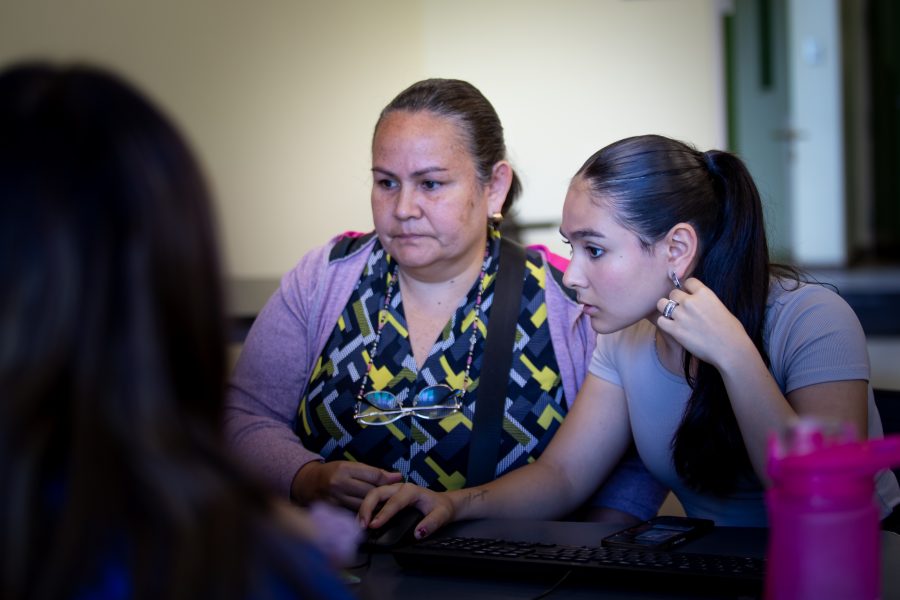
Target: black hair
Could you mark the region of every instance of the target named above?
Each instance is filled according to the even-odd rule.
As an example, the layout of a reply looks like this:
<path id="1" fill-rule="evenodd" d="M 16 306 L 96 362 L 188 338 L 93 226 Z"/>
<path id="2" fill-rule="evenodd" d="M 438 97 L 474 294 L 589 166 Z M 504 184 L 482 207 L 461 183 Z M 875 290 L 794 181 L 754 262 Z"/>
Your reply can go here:
<path id="1" fill-rule="evenodd" d="M 692 224 L 699 237 L 699 255 L 692 275 L 709 287 L 743 326 L 767 365 L 770 361 L 764 347 L 763 330 L 771 273 L 791 270 L 770 263 L 760 196 L 745 164 L 736 155 L 722 151 L 701 152 L 682 142 L 653 134 L 628 138 L 607 146 L 590 157 L 576 174 L 588 182 L 594 196 L 611 208 L 617 222 L 637 235 L 646 251 L 680 221 Z M 752 467 L 719 370 L 685 352 L 684 374 L 693 391 L 672 445 L 674 464 L 680 476 L 695 490 L 723 494 L 733 490 L 741 478 L 754 478 Z"/>
<path id="2" fill-rule="evenodd" d="M 375 133 L 385 117 L 394 111 L 420 112 L 425 111 L 449 118 L 460 126 L 468 143 L 468 150 L 474 161 L 479 179 L 484 185 L 490 182 L 493 168 L 496 163 L 506 158 L 506 149 L 502 124 L 494 108 L 484 95 L 470 83 L 461 80 L 432 78 L 416 82 L 401 92 L 383 109 L 375 126 Z M 506 217 L 521 192 L 523 186 L 514 170 L 512 182 L 500 212 Z"/>
<path id="3" fill-rule="evenodd" d="M 123 563 L 134 598 L 246 597 L 252 575 L 246 572 L 253 555 L 253 531 L 272 520 L 269 497 L 235 466 L 224 447 L 221 431 L 226 364 L 222 284 L 209 193 L 198 163 L 170 120 L 128 83 L 97 67 L 26 63 L 0 71 L 0 369 L 0 553 L 0 596 L 7 598 L 55 598 L 73 595 L 114 560 Z"/>

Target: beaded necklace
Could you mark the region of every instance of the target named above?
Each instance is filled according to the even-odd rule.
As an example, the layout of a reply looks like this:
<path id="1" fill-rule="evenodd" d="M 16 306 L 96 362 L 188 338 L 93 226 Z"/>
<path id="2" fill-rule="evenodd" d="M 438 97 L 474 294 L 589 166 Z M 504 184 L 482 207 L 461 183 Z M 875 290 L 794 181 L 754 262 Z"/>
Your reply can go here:
<path id="1" fill-rule="evenodd" d="M 370 379 L 370 374 L 378 347 L 383 329 L 386 323 L 391 300 L 395 284 L 398 279 L 398 266 L 396 262 L 389 276 L 383 307 L 379 313 L 379 320 L 375 339 L 373 343 L 366 369 L 357 397 L 357 401 L 363 401 L 365 396 L 365 389 Z M 470 377 L 470 371 L 473 360 L 474 347 L 476 342 L 478 329 L 481 322 L 481 306 L 484 289 L 484 282 L 489 256 L 490 241 L 488 241 L 479 278 L 479 286 L 474 309 L 474 318 L 472 322 L 469 347 L 467 357 L 462 394 L 464 398 L 471 382 Z"/>

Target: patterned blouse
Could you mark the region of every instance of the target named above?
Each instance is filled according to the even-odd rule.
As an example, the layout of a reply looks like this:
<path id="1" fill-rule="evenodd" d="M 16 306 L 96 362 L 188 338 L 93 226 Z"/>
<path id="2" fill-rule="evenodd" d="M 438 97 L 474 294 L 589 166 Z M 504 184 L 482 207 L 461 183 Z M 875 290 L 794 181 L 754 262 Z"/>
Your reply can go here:
<path id="1" fill-rule="evenodd" d="M 438 337 L 421 369 L 417 369 L 408 335 L 399 285 L 395 283 L 385 323 L 375 355 L 370 357 L 394 262 L 377 241 L 358 282 L 323 350 L 298 409 L 296 431 L 304 446 L 330 460 L 351 460 L 402 473 L 408 481 L 439 491 L 465 488 L 473 416 L 478 394 L 486 329 L 490 319 L 500 240 L 496 233 L 490 239 L 481 310 L 482 326 L 477 329 L 468 391 L 461 399 L 462 409 L 441 419 L 430 420 L 407 415 L 383 426 L 357 424 L 353 413 L 370 359 L 373 363 L 365 391 L 382 390 L 392 392 L 404 407 L 424 387 L 443 384 L 457 390 L 463 389 L 475 307 L 479 284 L 477 280 Z M 550 336 L 544 293 L 549 268 L 537 252 L 527 251 L 524 285 L 505 405 L 496 476 L 533 461 L 541 454 L 558 428 L 568 409 Z"/>

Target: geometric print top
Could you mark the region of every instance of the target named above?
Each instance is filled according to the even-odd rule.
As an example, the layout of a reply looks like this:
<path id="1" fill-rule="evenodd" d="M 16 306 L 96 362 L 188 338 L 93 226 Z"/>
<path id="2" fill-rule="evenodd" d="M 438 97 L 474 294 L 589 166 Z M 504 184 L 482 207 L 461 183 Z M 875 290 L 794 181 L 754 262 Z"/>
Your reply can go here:
<path id="1" fill-rule="evenodd" d="M 299 404 L 295 429 L 304 447 L 323 456 L 325 460 L 351 460 L 402 473 L 407 481 L 438 491 L 465 488 L 474 407 L 477 401 L 486 329 L 491 317 L 500 236 L 492 232 L 481 307 L 481 326 L 476 336 L 468 390 L 462 400 L 463 409 L 442 419 L 430 420 L 405 416 L 387 425 L 360 425 L 353 418 L 358 393 L 377 331 L 378 315 L 384 305 L 386 287 L 394 263 L 377 240 L 359 280 L 325 346 Z M 550 337 L 544 293 L 548 273 L 540 254 L 527 250 L 524 288 L 517 326 L 503 420 L 497 476 L 535 460 L 546 447 L 569 409 Z M 421 369 L 417 370 L 407 332 L 400 287 L 395 283 L 388 312 L 365 391 L 389 390 L 404 403 L 425 387 L 444 383 L 454 389 L 463 389 L 475 304 L 480 284 L 477 280 L 438 337 Z"/>

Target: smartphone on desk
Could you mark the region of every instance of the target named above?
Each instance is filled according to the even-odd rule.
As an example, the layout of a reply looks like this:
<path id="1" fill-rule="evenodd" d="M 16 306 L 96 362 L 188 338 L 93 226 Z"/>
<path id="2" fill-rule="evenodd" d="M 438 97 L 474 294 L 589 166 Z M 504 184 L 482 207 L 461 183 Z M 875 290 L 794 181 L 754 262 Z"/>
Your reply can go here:
<path id="1" fill-rule="evenodd" d="M 711 530 L 715 524 L 712 520 L 673 516 L 658 516 L 639 524 L 632 526 L 603 538 L 601 542 L 601 546 L 648 550 L 668 550 L 685 542 L 696 538 Z"/>

